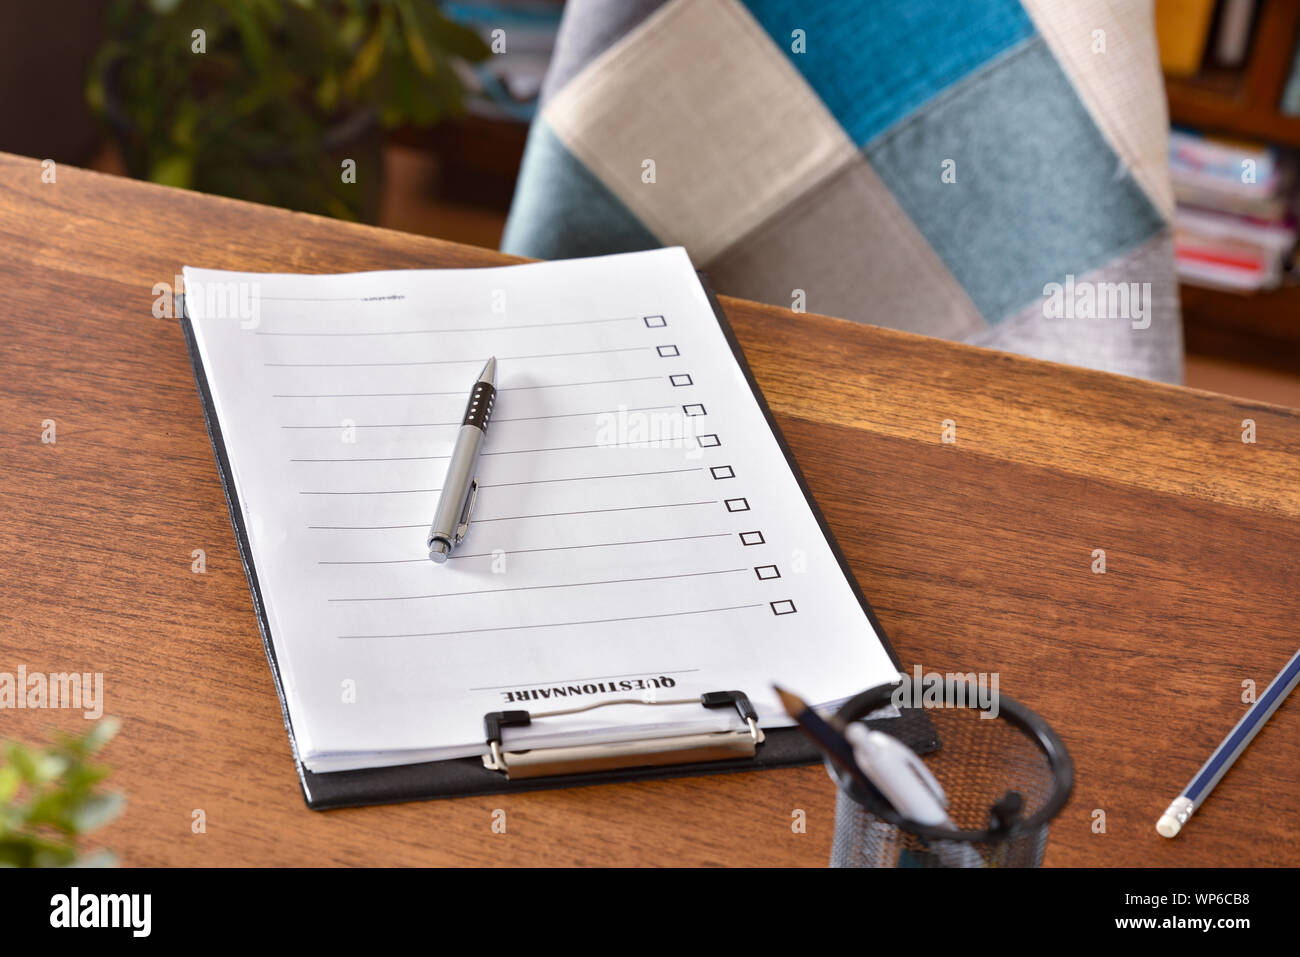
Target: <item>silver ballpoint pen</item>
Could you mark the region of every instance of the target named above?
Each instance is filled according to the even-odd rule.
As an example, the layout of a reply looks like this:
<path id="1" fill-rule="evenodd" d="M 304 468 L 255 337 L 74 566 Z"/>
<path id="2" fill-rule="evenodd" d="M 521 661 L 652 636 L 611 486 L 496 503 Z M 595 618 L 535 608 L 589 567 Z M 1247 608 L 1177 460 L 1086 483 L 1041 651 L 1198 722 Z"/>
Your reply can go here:
<path id="1" fill-rule="evenodd" d="M 473 386 L 444 481 L 427 542 L 430 559 L 439 564 L 444 563 L 467 533 L 478 490 L 476 473 L 479 454 L 486 436 L 495 399 L 496 358 L 490 357 Z"/>

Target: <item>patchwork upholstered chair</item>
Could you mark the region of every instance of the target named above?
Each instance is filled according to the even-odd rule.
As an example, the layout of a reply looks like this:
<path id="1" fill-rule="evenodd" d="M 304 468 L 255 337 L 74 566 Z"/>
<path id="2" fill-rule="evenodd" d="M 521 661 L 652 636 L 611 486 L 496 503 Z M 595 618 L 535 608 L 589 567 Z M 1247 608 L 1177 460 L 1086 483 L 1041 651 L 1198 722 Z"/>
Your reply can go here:
<path id="1" fill-rule="evenodd" d="M 560 258 L 681 244 L 722 293 L 1137 376 L 1179 382 L 1183 358 L 1170 226 L 1173 206 L 1167 163 L 1167 123 L 1150 0 L 820 0 L 568 0 L 503 242 L 504 251 L 543 258 Z"/>

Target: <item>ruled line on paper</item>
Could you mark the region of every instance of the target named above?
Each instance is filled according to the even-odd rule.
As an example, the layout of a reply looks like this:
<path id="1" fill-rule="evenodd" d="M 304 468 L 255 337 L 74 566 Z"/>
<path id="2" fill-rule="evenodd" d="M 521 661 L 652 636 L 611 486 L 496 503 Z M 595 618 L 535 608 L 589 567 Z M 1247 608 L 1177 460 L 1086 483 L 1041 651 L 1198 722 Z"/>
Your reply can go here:
<path id="1" fill-rule="evenodd" d="M 699 572 L 605 580 L 507 587 L 454 592 L 443 592 L 415 595 L 332 598 L 326 600 L 331 603 L 353 603 L 421 600 L 555 589 L 585 587 L 702 577 L 749 572 L 750 568 L 734 568 Z"/>
<path id="2" fill-rule="evenodd" d="M 527 449 L 484 451 L 480 453 L 481 457 L 505 455 L 512 455 L 596 449 L 656 448 L 647 442 L 636 442 L 632 443 L 616 443 L 576 445 Z M 337 462 L 360 461 L 432 461 L 449 459 L 451 455 L 440 455 L 438 456 L 421 456 L 382 458 L 316 459 L 289 459 L 294 462 Z M 713 447 L 697 445 L 693 448 Z"/>
<path id="3" fill-rule="evenodd" d="M 577 510 L 569 512 L 543 513 L 530 515 L 512 516 L 505 516 L 493 518 L 475 518 L 473 522 L 481 524 L 487 522 L 519 520 L 524 519 L 546 517 L 561 517 L 574 515 L 593 514 L 638 510 L 645 510 L 661 508 L 670 508 L 717 504 L 720 500 L 709 500 L 659 505 L 647 505 L 600 509 Z"/>
<path id="4" fill-rule="evenodd" d="M 702 501 L 621 507 L 604 509 L 581 510 L 490 518 L 474 518 L 473 523 L 478 524 L 500 521 L 508 521 L 549 517 L 560 517 L 665 508 L 674 508 L 718 504 L 719 499 Z M 428 522 L 416 524 L 389 525 L 377 526 L 328 526 L 308 525 L 307 529 L 318 530 L 390 530 L 428 527 Z"/>
<path id="5" fill-rule="evenodd" d="M 271 398 L 361 398 L 386 397 L 465 396 L 467 390 L 463 389 L 435 392 L 400 392 L 378 393 L 328 394 L 273 394 Z M 498 393 L 609 384 L 617 384 L 664 379 L 662 375 L 595 380 L 567 383 L 553 383 L 530 386 L 520 386 L 497 388 Z M 338 428 L 332 425 L 322 426 L 291 426 L 281 425 L 285 429 L 311 429 Z M 375 428 L 400 426 L 376 425 L 363 427 Z"/>
<path id="6" fill-rule="evenodd" d="M 479 488 L 496 488 L 543 484 L 555 484 L 569 482 L 609 479 L 644 477 L 702 471 L 704 466 L 697 466 L 684 468 L 647 471 L 643 472 L 621 473 L 569 477 L 549 479 L 525 480 L 513 482 L 482 484 Z"/>
<path id="7" fill-rule="evenodd" d="M 598 548 L 653 544 L 704 539 L 731 537 L 731 532 L 714 533 L 643 540 L 634 540 L 532 548 L 522 549 L 514 548 L 500 550 L 512 555 Z M 318 565 L 359 565 L 421 563 L 429 561 L 427 555 L 416 558 L 404 559 L 339 561 L 327 560 L 317 561 Z M 451 554 L 448 560 L 457 561 L 473 558 L 496 557 L 497 552 Z"/>
<path id="8" fill-rule="evenodd" d="M 510 455 L 593 449 L 598 448 L 604 449 L 625 448 L 655 448 L 647 442 L 635 442 L 631 443 L 614 443 L 553 447 L 547 447 L 528 449 L 484 451 L 479 454 L 484 457 L 494 455 Z"/>
<path id="9" fill-rule="evenodd" d="M 449 631 L 405 634 L 347 635 L 339 635 L 339 639 L 402 638 L 439 637 L 497 631 L 522 630 L 549 627 L 567 627 L 655 619 L 740 610 L 763 607 L 762 602 L 742 605 L 635 616 L 630 616 L 580 621 L 571 621 L 527 624 L 475 629 L 461 629 Z"/>
<path id="10" fill-rule="evenodd" d="M 553 419 L 625 414 L 631 412 L 641 412 L 660 411 L 675 407 L 670 405 L 591 412 L 572 413 L 504 419 L 494 419 L 492 423 L 552 420 Z M 402 457 L 360 457 L 338 458 L 290 458 L 290 462 L 315 463 L 435 460 L 446 456 L 404 456 Z M 461 426 L 461 421 L 447 423 L 429 423 L 430 426 L 445 426 L 452 425 Z"/>
<path id="11" fill-rule="evenodd" d="M 332 368 L 355 367 L 359 368 L 467 364 L 480 364 L 485 361 L 483 356 L 468 359 L 383 362 L 355 362 L 333 363 L 323 362 L 287 363 L 265 362 L 264 366 L 270 368 Z M 511 356 L 498 356 L 498 361 L 530 360 L 552 358 L 566 358 L 652 350 L 654 346 L 635 346 L 611 349 Z"/>
<path id="12" fill-rule="evenodd" d="M 550 323 L 539 323 L 508 326 L 496 326 L 443 329 L 423 329 L 358 332 L 270 332 L 258 330 L 256 334 L 266 336 L 303 337 L 358 337 L 408 335 L 452 333 L 475 333 L 501 331 L 513 331 L 631 321 L 641 318 L 633 316 L 588 320 L 578 320 Z"/>
<path id="13" fill-rule="evenodd" d="M 486 484 L 478 484 L 480 489 L 509 487 L 525 485 L 550 484 L 608 479 L 640 477 L 702 471 L 703 466 L 687 468 L 616 474 L 580 476 Z M 303 495 L 369 495 L 434 493 L 443 491 L 439 488 L 379 490 L 300 490 L 298 494 Z"/>

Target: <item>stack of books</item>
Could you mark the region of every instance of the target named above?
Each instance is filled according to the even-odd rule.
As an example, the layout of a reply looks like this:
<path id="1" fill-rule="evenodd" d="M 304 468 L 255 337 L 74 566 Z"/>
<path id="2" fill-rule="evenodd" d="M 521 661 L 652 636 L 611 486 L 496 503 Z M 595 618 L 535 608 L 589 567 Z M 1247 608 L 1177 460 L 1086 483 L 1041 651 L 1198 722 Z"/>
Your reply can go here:
<path id="1" fill-rule="evenodd" d="M 1269 289 L 1281 284 L 1295 252 L 1297 235 L 1292 192 L 1296 177 L 1293 157 L 1283 157 L 1270 147 L 1209 138 L 1193 132 L 1178 130 L 1171 132 L 1170 149 L 1171 170 L 1177 202 L 1175 229 L 1176 262 L 1180 278 L 1189 283 L 1243 291 Z"/>

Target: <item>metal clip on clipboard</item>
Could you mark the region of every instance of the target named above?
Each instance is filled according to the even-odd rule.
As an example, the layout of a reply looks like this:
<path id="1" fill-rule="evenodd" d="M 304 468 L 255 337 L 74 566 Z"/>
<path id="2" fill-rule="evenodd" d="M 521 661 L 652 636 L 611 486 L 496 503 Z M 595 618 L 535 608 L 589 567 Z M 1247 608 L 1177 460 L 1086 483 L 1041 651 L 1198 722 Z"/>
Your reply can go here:
<path id="1" fill-rule="evenodd" d="M 487 769 L 503 772 L 509 780 L 591 772 L 623 768 L 668 765 L 718 760 L 753 758 L 765 738 L 757 723 L 757 715 L 747 696 L 742 691 L 718 691 L 691 698 L 660 701 L 625 700 L 604 702 L 577 708 L 535 713 L 523 710 L 492 712 L 484 715 L 485 734 L 488 751 L 481 760 Z M 661 706 L 695 704 L 711 709 L 734 707 L 748 726 L 747 730 L 697 733 L 596 744 L 509 751 L 503 749 L 502 734 L 504 728 L 528 726 L 534 720 L 578 713 L 616 705 Z"/>

